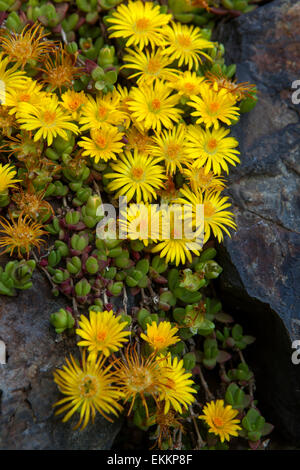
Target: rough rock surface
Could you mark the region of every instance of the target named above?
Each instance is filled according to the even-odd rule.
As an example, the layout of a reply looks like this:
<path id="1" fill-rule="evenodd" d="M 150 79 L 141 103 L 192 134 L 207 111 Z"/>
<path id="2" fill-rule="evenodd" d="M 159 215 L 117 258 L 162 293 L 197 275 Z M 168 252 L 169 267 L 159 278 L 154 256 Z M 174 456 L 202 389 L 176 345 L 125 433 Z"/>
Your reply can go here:
<path id="1" fill-rule="evenodd" d="M 237 63 L 237 81 L 256 83 L 259 91 L 259 100 L 256 108 L 243 117 L 233 129 L 233 134 L 239 139 L 242 163 L 231 172 L 229 180 L 231 196 L 239 230 L 230 239 L 226 239 L 224 246 L 220 251 L 220 261 L 225 268 L 220 285 L 221 293 L 225 304 L 236 311 L 237 320 L 246 324 L 258 338 L 253 353 L 258 383 L 262 401 L 279 430 L 291 441 L 300 442 L 300 365 L 293 365 L 291 361 L 291 340 L 300 338 L 300 298 L 299 294 L 300 272 L 300 106 L 292 103 L 292 83 L 300 78 L 300 2 L 293 0 L 276 0 L 220 27 L 217 37 L 225 46 L 227 53 L 227 63 Z"/>
<path id="2" fill-rule="evenodd" d="M 53 381 L 53 370 L 64 363 L 64 357 L 70 353 L 79 350 L 74 348 L 74 340 L 65 340 L 58 342 L 54 329 L 49 324 L 49 315 L 64 306 L 64 299 L 60 298 L 56 299 L 51 294 L 48 282 L 36 271 L 33 286 L 30 290 L 19 293 L 18 297 L 9 298 L 0 296 L 0 339 L 6 344 L 7 354 L 7 363 L 0 366 L 0 449 L 44 450 L 49 449 L 61 450 L 65 449 L 84 450 L 106 450 L 110 448 L 116 435 L 120 428 L 120 421 L 110 423 L 100 416 L 96 418 L 94 425 L 90 425 L 83 431 L 75 431 L 71 428 L 78 422 L 76 418 L 66 423 L 61 423 L 61 417 L 54 417 L 52 405 L 59 399 L 60 395 L 56 385 Z"/>

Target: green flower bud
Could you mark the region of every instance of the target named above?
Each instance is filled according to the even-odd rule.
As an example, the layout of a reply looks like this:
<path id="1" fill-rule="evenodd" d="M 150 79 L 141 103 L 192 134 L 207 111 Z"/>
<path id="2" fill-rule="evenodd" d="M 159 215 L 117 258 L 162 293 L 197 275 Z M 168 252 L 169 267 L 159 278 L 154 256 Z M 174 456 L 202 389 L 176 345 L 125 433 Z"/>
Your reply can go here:
<path id="1" fill-rule="evenodd" d="M 72 329 L 75 323 L 75 320 L 69 311 L 65 310 L 61 308 L 58 312 L 51 314 L 50 319 L 51 324 L 55 329 L 57 333 L 61 333 L 67 329 Z"/>
<path id="2" fill-rule="evenodd" d="M 218 277 L 221 273 L 223 270 L 223 268 L 216 262 L 212 260 L 210 260 L 205 263 L 205 267 L 204 271 L 206 279 L 214 279 Z"/>
<path id="3" fill-rule="evenodd" d="M 65 242 L 58 240 L 56 240 L 54 245 L 55 245 L 56 250 L 60 252 L 61 256 L 64 257 L 68 256 L 69 252 L 69 250 L 68 246 Z"/>
<path id="4" fill-rule="evenodd" d="M 56 269 L 52 278 L 55 283 L 59 284 L 67 280 L 70 276 L 68 271 L 66 270 Z"/>
<path id="5" fill-rule="evenodd" d="M 95 274 L 98 272 L 99 268 L 98 261 L 92 256 L 88 258 L 86 262 L 86 270 L 91 274 Z"/>
<path id="6" fill-rule="evenodd" d="M 62 257 L 60 252 L 58 251 L 53 250 L 49 253 L 48 258 L 48 262 L 49 266 L 53 267 L 57 265 L 61 261 L 61 257 Z"/>
<path id="7" fill-rule="evenodd" d="M 195 353 L 190 352 L 190 353 L 185 354 L 183 357 L 184 364 L 184 368 L 187 370 L 191 370 L 195 367 L 196 363 L 196 357 Z"/>
<path id="8" fill-rule="evenodd" d="M 78 251 L 82 251 L 87 247 L 88 243 L 88 237 L 83 235 L 75 234 L 73 234 L 71 238 L 71 245 L 73 249 Z"/>
<path id="9" fill-rule="evenodd" d="M 67 260 L 66 266 L 69 273 L 74 275 L 78 274 L 81 270 L 82 266 L 81 259 L 77 256 L 75 256 L 70 259 Z"/>
<path id="10" fill-rule="evenodd" d="M 84 278 L 75 284 L 75 291 L 77 296 L 82 297 L 86 296 L 90 293 L 91 289 L 91 286 L 88 281 Z"/>
<path id="11" fill-rule="evenodd" d="M 71 211 L 67 213 L 65 217 L 66 223 L 70 225 L 76 225 L 80 220 L 81 216 L 80 212 L 76 211 Z"/>
<path id="12" fill-rule="evenodd" d="M 109 286 L 109 290 L 114 297 L 118 296 L 122 293 L 123 289 L 123 282 L 114 282 L 113 284 Z"/>
<path id="13" fill-rule="evenodd" d="M 115 278 L 117 271 L 116 267 L 106 267 L 103 276 L 106 280 L 107 279 L 113 280 Z"/>

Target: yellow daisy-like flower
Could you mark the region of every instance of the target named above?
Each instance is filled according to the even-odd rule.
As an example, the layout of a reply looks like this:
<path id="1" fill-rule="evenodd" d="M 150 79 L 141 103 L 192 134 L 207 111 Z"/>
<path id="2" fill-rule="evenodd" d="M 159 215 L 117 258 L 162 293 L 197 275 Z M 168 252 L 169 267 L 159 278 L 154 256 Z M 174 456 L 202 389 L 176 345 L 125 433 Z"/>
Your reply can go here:
<path id="1" fill-rule="evenodd" d="M 83 91 L 79 92 L 75 92 L 74 90 L 67 90 L 61 97 L 62 101 L 61 104 L 72 116 L 73 120 L 78 120 L 80 116 L 82 107 L 87 101 L 87 97 Z"/>
<path id="2" fill-rule="evenodd" d="M 125 359 L 121 360 L 116 363 L 116 374 L 121 393 L 125 396 L 125 403 L 131 399 L 131 405 L 127 415 L 130 414 L 134 405 L 137 396 L 140 396 L 146 412 L 147 418 L 149 414 L 146 397 L 151 396 L 156 401 L 159 393 L 161 380 L 160 379 L 160 368 L 158 362 L 153 354 L 146 359 L 136 352 L 136 347 L 127 348 L 125 354 Z"/>
<path id="3" fill-rule="evenodd" d="M 182 198 L 179 198 L 176 202 L 184 204 L 192 204 L 192 210 L 195 211 L 198 204 L 203 204 L 204 216 L 204 238 L 203 243 L 206 243 L 210 237 L 211 231 L 221 244 L 224 238 L 223 231 L 230 237 L 230 233 L 226 226 L 236 230 L 236 225 L 233 219 L 234 214 L 227 210 L 231 205 L 228 201 L 229 197 L 222 197 L 220 191 L 207 191 L 203 193 L 199 190 L 194 193 L 185 185 L 181 190 Z"/>
<path id="4" fill-rule="evenodd" d="M 101 358 L 97 361 L 93 360 L 86 360 L 86 355 L 83 351 L 81 368 L 71 354 L 69 361 L 66 357 L 66 365 L 63 366 L 62 370 L 58 369 L 54 372 L 54 380 L 62 394 L 67 395 L 52 406 L 62 406 L 54 413 L 57 415 L 67 412 L 62 421 L 67 422 L 77 410 L 79 414 L 79 421 L 75 428 L 81 427 L 82 430 L 86 427 L 90 419 L 94 421 L 97 410 L 106 420 L 113 421 L 107 415 L 112 414 L 116 416 L 123 410 L 122 406 L 117 402 L 122 396 L 117 386 L 112 382 L 116 379 L 111 369 L 112 364 L 105 366 L 105 358 Z"/>
<path id="5" fill-rule="evenodd" d="M 3 165 L 0 162 L 0 194 L 7 193 L 8 189 L 16 187 L 16 183 L 20 182 L 21 180 L 15 178 L 15 177 L 17 173 L 14 167 L 10 166 L 9 164 Z"/>
<path id="6" fill-rule="evenodd" d="M 127 197 L 128 203 L 135 195 L 136 199 L 136 202 L 147 202 L 157 198 L 157 190 L 163 186 L 163 181 L 166 177 L 164 174 L 163 167 L 156 162 L 153 158 L 144 154 L 140 154 L 135 150 L 133 156 L 131 152 L 127 151 L 119 156 L 119 161 L 110 165 L 113 171 L 114 172 L 106 174 L 106 177 L 114 180 L 108 184 L 108 190 L 117 191 L 116 197 L 123 196 Z"/>
<path id="7" fill-rule="evenodd" d="M 153 144 L 153 140 L 151 136 L 150 136 L 146 133 L 141 131 L 132 125 L 127 131 L 126 129 L 126 134 L 125 134 L 127 142 L 125 146 L 126 151 L 127 150 L 137 150 L 140 154 L 144 154 L 148 155 L 150 153 L 151 145 Z"/>
<path id="8" fill-rule="evenodd" d="M 126 46 L 137 46 L 142 49 L 149 44 L 153 47 L 163 45 L 162 28 L 166 26 L 170 20 L 172 16 L 168 14 L 162 14 L 160 11 L 160 6 L 148 1 L 144 2 L 140 1 L 129 1 L 128 5 L 121 4 L 116 8 L 111 17 L 106 20 L 109 23 L 113 25 L 108 28 L 111 32 L 110 37 L 125 38 L 127 39 Z"/>
<path id="9" fill-rule="evenodd" d="M 170 346 L 176 344 L 181 339 L 175 334 L 178 332 L 178 328 L 172 326 L 170 322 L 164 321 L 158 324 L 154 321 L 151 325 L 148 323 L 147 328 L 146 334 L 141 333 L 140 337 L 143 339 L 157 352 L 164 350 Z"/>
<path id="10" fill-rule="evenodd" d="M 75 124 L 71 122 L 72 118 L 65 111 L 58 102 L 56 98 L 52 97 L 44 100 L 40 105 L 33 106 L 29 103 L 24 103 L 20 106 L 20 110 L 17 114 L 17 119 L 20 124 L 20 127 L 28 131 L 36 131 L 34 137 L 34 141 L 37 141 L 42 138 L 47 140 L 48 147 L 52 144 L 55 137 L 60 136 L 65 140 L 68 140 L 67 129 L 76 134 L 78 133 L 78 128 Z"/>
<path id="11" fill-rule="evenodd" d="M 206 130 L 199 126 L 189 126 L 186 137 L 187 143 L 186 142 L 187 153 L 190 158 L 194 158 L 193 166 L 197 168 L 205 167 L 205 172 L 208 173 L 211 169 L 217 175 L 221 174 L 223 169 L 227 173 L 229 172 L 228 163 L 234 166 L 241 161 L 237 155 L 240 153 L 236 148 L 238 145 L 238 141 L 232 137 L 227 137 L 230 132 L 229 130 L 222 127 L 218 129 Z"/>
<path id="12" fill-rule="evenodd" d="M 150 53 L 147 49 L 145 52 L 139 51 L 129 50 L 129 53 L 122 58 L 125 64 L 122 68 L 132 69 L 138 71 L 132 75 L 128 78 L 134 78 L 139 77 L 136 82 L 139 84 L 145 83 L 150 84 L 157 79 L 164 80 L 176 80 L 178 73 L 175 69 L 168 68 L 171 62 L 162 52 L 159 48 L 157 51 L 153 51 Z"/>
<path id="13" fill-rule="evenodd" d="M 182 413 L 183 409 L 187 409 L 189 405 L 193 403 L 196 390 L 191 386 L 195 383 L 191 380 L 192 374 L 184 369 L 183 364 L 183 360 L 179 361 L 177 357 L 172 360 L 171 354 L 169 352 L 167 356 L 161 356 L 157 358 L 161 375 L 161 383 L 159 400 L 165 402 L 164 413 L 167 414 L 171 406 L 177 412 Z"/>
<path id="14" fill-rule="evenodd" d="M 42 85 L 35 81 L 28 79 L 26 83 L 23 87 L 13 89 L 11 88 L 9 92 L 6 93 L 6 98 L 5 105 L 9 107 L 9 114 L 14 114 L 20 110 L 20 106 L 24 103 L 29 103 L 33 105 L 39 105 L 46 95 L 46 93 L 42 92 Z"/>
<path id="15" fill-rule="evenodd" d="M 231 120 L 236 120 L 239 116 L 239 109 L 236 105 L 236 98 L 232 95 L 228 93 L 225 89 L 221 89 L 218 91 L 213 90 L 206 85 L 202 85 L 201 96 L 192 96 L 188 105 L 189 105 L 197 110 L 191 113 L 191 115 L 196 117 L 196 124 L 204 123 L 207 128 L 214 126 L 215 129 L 219 129 L 220 125 L 220 121 L 228 125 L 231 125 Z"/>
<path id="16" fill-rule="evenodd" d="M 214 48 L 214 43 L 203 38 L 200 29 L 196 26 L 189 26 L 178 23 L 172 22 L 171 26 L 166 26 L 163 32 L 165 39 L 165 43 L 163 53 L 169 56 L 171 61 L 178 60 L 178 66 L 187 65 L 190 71 L 195 67 L 196 71 L 202 62 L 201 55 L 211 61 L 210 56 L 205 51 L 205 50 Z"/>
<path id="17" fill-rule="evenodd" d="M 0 51 L 0 80 L 2 84 L 0 96 L 0 102 L 5 104 L 5 94 L 12 89 L 21 88 L 25 86 L 28 79 L 21 71 L 18 71 L 18 64 L 15 64 L 11 67 L 8 66 L 12 64 L 11 63 L 9 57 L 4 57 L 4 53 Z"/>
<path id="18" fill-rule="evenodd" d="M 224 178 L 216 176 L 213 172 L 210 171 L 207 173 L 204 168 L 197 168 L 193 165 L 189 165 L 188 168 L 183 169 L 183 176 L 187 179 L 192 190 L 195 192 L 198 190 L 204 191 L 208 190 L 221 191 L 225 188 Z"/>
<path id="19" fill-rule="evenodd" d="M 186 127 L 182 123 L 177 126 L 175 126 L 170 130 L 165 130 L 153 137 L 153 141 L 157 144 L 151 146 L 151 155 L 165 162 L 167 173 L 171 175 L 175 174 L 178 168 L 180 172 L 184 171 L 182 165 L 186 164 L 190 159 L 187 153 L 186 144 Z"/>
<path id="20" fill-rule="evenodd" d="M 124 343 L 128 342 L 127 336 L 130 336 L 130 332 L 123 329 L 128 325 L 127 322 L 122 322 L 120 317 L 115 316 L 112 310 L 110 311 L 96 312 L 90 310 L 89 319 L 85 316 L 81 315 L 79 323 L 80 328 L 76 329 L 76 333 L 83 339 L 78 344 L 78 346 L 87 347 L 89 352 L 89 359 L 95 359 L 99 353 L 103 354 L 104 356 L 108 356 L 122 348 Z"/>
<path id="21" fill-rule="evenodd" d="M 221 442 L 228 441 L 230 440 L 230 436 L 238 436 L 238 431 L 242 429 L 239 425 L 240 421 L 239 419 L 234 419 L 238 414 L 238 410 L 234 410 L 231 405 L 224 406 L 224 400 L 216 400 L 206 404 L 203 410 L 204 414 L 199 416 L 199 418 L 205 421 L 209 427 L 209 432 L 214 434 L 220 437 Z"/>
<path id="22" fill-rule="evenodd" d="M 118 131 L 118 128 L 113 126 L 108 125 L 104 125 L 99 129 L 95 129 L 91 130 L 90 135 L 91 138 L 86 137 L 82 137 L 82 140 L 78 142 L 78 145 L 84 149 L 83 156 L 89 156 L 95 159 L 96 164 L 100 160 L 107 161 L 110 159 L 116 159 L 116 155 L 122 151 L 122 148 L 125 144 L 121 141 L 124 134 Z"/>
<path id="23" fill-rule="evenodd" d="M 162 210 L 161 231 L 158 244 L 150 251 L 155 253 L 160 252 L 160 257 L 165 258 L 167 263 L 174 261 L 177 267 L 180 263 L 184 264 L 187 258 L 190 263 L 192 260 L 192 253 L 199 255 L 203 245 L 203 228 L 201 222 L 195 233 L 187 234 L 186 231 L 192 232 L 193 226 L 193 222 L 192 217 L 187 216 L 183 218 L 183 208 L 180 206 L 178 207 L 170 205 L 166 210 Z"/>
<path id="24" fill-rule="evenodd" d="M 22 66 L 23 70 L 28 61 L 39 61 L 43 55 L 48 54 L 53 50 L 54 44 L 52 41 L 44 40 L 49 33 L 44 33 L 44 27 L 39 23 L 32 26 L 26 25 L 20 34 L 15 32 L 3 30 L 0 39 L 0 46 L 11 62 L 17 62 L 17 64 Z"/>
<path id="25" fill-rule="evenodd" d="M 144 84 L 137 88 L 136 87 L 132 88 L 130 93 L 131 99 L 129 103 L 129 108 L 132 114 L 132 118 L 146 129 L 152 129 L 160 132 L 162 127 L 171 128 L 174 122 L 176 123 L 179 121 L 182 110 L 176 107 L 179 101 L 179 94 L 171 95 L 170 89 L 162 82 L 157 80 L 152 86 Z"/>
<path id="26" fill-rule="evenodd" d="M 192 95 L 196 95 L 200 94 L 201 88 L 204 78 L 199 76 L 194 72 L 188 71 L 183 72 L 175 78 L 173 78 L 169 81 L 169 85 L 178 92 L 179 95 L 185 97 L 191 97 Z"/>
<path id="27" fill-rule="evenodd" d="M 127 234 L 127 238 L 131 240 L 142 240 L 145 246 L 148 246 L 150 240 L 155 241 L 158 239 L 160 232 L 160 213 L 154 205 L 150 204 L 130 204 L 125 211 L 122 211 L 119 221 L 120 227 Z"/>
<path id="28" fill-rule="evenodd" d="M 0 233 L 5 234 L 0 236 L 0 247 L 6 247 L 2 254 L 9 252 L 10 257 L 11 256 L 15 248 L 20 258 L 25 251 L 28 257 L 30 250 L 35 246 L 39 251 L 41 243 L 47 243 L 40 237 L 47 233 L 40 224 L 31 220 L 29 216 L 24 217 L 20 215 L 17 221 L 13 220 L 10 222 L 2 216 L 1 219 L 1 224 Z"/>
<path id="29" fill-rule="evenodd" d="M 127 115 L 120 110 L 120 95 L 115 89 L 114 91 L 106 94 L 99 93 L 95 100 L 92 96 L 88 95 L 88 99 L 81 111 L 81 117 L 79 122 L 82 126 L 80 130 L 82 131 L 94 129 L 99 129 L 104 124 L 118 125 L 123 123 L 127 119 Z"/>

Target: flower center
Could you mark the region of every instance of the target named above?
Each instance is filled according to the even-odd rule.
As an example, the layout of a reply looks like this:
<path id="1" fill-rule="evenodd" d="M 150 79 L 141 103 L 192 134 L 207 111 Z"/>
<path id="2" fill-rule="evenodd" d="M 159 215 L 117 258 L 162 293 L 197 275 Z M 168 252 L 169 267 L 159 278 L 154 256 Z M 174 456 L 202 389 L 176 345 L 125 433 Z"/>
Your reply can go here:
<path id="1" fill-rule="evenodd" d="M 100 118 L 104 118 L 106 115 L 108 111 L 108 109 L 104 106 L 99 106 L 98 110 L 98 114 Z"/>
<path id="2" fill-rule="evenodd" d="M 132 177 L 136 180 L 138 181 L 141 180 L 144 174 L 144 172 L 143 168 L 137 167 L 138 168 L 133 168 L 132 171 Z"/>
<path id="3" fill-rule="evenodd" d="M 219 428 L 223 426 L 224 424 L 224 422 L 222 418 L 218 417 L 214 417 L 213 419 L 212 417 L 212 420 L 215 426 Z"/>
<path id="4" fill-rule="evenodd" d="M 20 58 L 24 58 L 31 57 L 32 53 L 32 46 L 30 42 L 26 41 L 23 40 L 16 43 L 15 42 L 14 49 L 14 55 Z"/>
<path id="5" fill-rule="evenodd" d="M 167 147 L 167 154 L 170 159 L 173 160 L 177 158 L 181 148 L 181 146 L 175 143 L 170 143 Z"/>
<path id="6" fill-rule="evenodd" d="M 207 143 L 207 145 L 208 149 L 212 151 L 213 150 L 215 150 L 218 144 L 217 140 L 215 139 L 210 139 Z"/>
<path id="7" fill-rule="evenodd" d="M 99 331 L 97 334 L 97 340 L 101 342 L 105 340 L 107 335 L 107 332 L 105 331 Z"/>
<path id="8" fill-rule="evenodd" d="M 215 213 L 215 209 L 211 202 L 205 202 L 204 205 L 204 216 L 205 218 L 209 218 L 213 216 Z"/>
<path id="9" fill-rule="evenodd" d="M 106 147 L 107 143 L 107 142 L 104 136 L 100 134 L 99 136 L 99 134 L 95 136 L 95 141 L 98 147 L 101 147 L 99 148 L 104 149 Z"/>
<path id="10" fill-rule="evenodd" d="M 80 105 L 82 103 L 77 99 L 72 99 L 74 100 L 69 103 L 69 107 L 72 111 L 76 111 Z"/>
<path id="11" fill-rule="evenodd" d="M 188 48 L 190 47 L 192 42 L 190 37 L 182 34 L 179 34 L 177 37 L 178 44 L 183 48 Z"/>
<path id="12" fill-rule="evenodd" d="M 149 25 L 150 21 L 148 18 L 141 18 L 136 21 L 136 27 L 137 31 L 142 32 L 143 32 L 143 30 L 147 29 Z"/>
<path id="13" fill-rule="evenodd" d="M 161 104 L 160 100 L 156 98 L 152 101 L 151 106 L 153 111 L 157 111 L 160 110 Z"/>
<path id="14" fill-rule="evenodd" d="M 85 376 L 79 385 L 79 390 L 82 397 L 88 398 L 93 397 L 97 393 L 98 387 L 97 379 L 94 377 L 89 376 Z"/>
<path id="15" fill-rule="evenodd" d="M 194 91 L 195 87 L 195 85 L 191 83 L 188 82 L 184 84 L 184 88 L 188 93 L 192 93 Z"/>
<path id="16" fill-rule="evenodd" d="M 156 74 L 160 71 L 161 67 L 161 63 L 160 63 L 159 59 L 158 59 L 153 58 L 149 60 L 148 65 L 148 72 L 151 74 Z"/>
<path id="17" fill-rule="evenodd" d="M 209 104 L 209 108 L 212 113 L 216 113 L 219 109 L 220 105 L 218 102 L 212 102 Z"/>
<path id="18" fill-rule="evenodd" d="M 46 124 L 51 124 L 55 121 L 56 115 L 56 113 L 54 112 L 49 111 L 45 111 L 44 116 L 44 120 Z"/>
<path id="19" fill-rule="evenodd" d="M 25 93 L 23 95 L 22 93 L 19 97 L 19 100 L 24 102 L 28 102 L 30 99 L 30 95 Z"/>
<path id="20" fill-rule="evenodd" d="M 158 345 L 158 347 L 161 347 L 165 342 L 165 338 L 162 336 L 157 336 L 156 338 L 155 336 L 154 343 Z"/>

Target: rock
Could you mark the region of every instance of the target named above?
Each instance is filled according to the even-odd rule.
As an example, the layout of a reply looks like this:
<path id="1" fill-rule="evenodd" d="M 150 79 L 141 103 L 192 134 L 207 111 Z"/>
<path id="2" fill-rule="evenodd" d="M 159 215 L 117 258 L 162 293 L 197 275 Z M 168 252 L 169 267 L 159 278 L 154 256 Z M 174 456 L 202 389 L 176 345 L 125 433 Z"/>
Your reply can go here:
<path id="1" fill-rule="evenodd" d="M 39 272 L 35 272 L 33 286 L 29 291 L 20 292 L 17 297 L 8 298 L 0 295 L 0 339 L 5 343 L 7 352 L 7 363 L 0 366 L 0 449 L 21 450 L 65 450 L 109 450 L 120 427 L 120 421 L 110 423 L 98 415 L 94 424 L 90 423 L 84 431 L 72 430 L 78 419 L 74 419 L 65 423 L 61 423 L 61 417 L 54 417 L 52 405 L 61 397 L 56 385 L 53 381 L 53 370 L 63 364 L 65 356 L 79 352 L 73 337 L 57 342 L 58 336 L 50 325 L 49 320 L 50 314 L 65 306 L 64 298 L 53 298 L 48 282 Z"/>
<path id="2" fill-rule="evenodd" d="M 300 443 L 300 365 L 293 365 L 291 361 L 292 352 L 291 341 L 300 338 L 300 299 L 299 295 L 300 275 L 300 128 L 299 115 L 300 107 L 292 103 L 292 83 L 299 78 L 300 48 L 300 3 L 293 0 L 276 0 L 249 13 L 220 26 L 216 38 L 224 44 L 227 52 L 227 63 L 237 63 L 237 81 L 256 83 L 259 91 L 258 105 L 248 115 L 242 115 L 240 122 L 233 129 L 233 133 L 240 142 L 241 164 L 230 172 L 229 190 L 238 227 L 231 239 L 226 238 L 224 246 L 220 248 L 219 261 L 224 268 L 220 283 L 220 292 L 224 305 L 234 311 L 236 320 L 247 325 L 250 334 L 257 334 L 257 343 L 252 348 L 252 359 L 256 369 L 259 399 L 269 414 L 268 418 L 288 440 Z"/>

